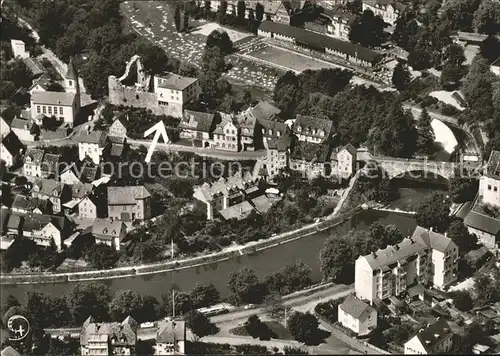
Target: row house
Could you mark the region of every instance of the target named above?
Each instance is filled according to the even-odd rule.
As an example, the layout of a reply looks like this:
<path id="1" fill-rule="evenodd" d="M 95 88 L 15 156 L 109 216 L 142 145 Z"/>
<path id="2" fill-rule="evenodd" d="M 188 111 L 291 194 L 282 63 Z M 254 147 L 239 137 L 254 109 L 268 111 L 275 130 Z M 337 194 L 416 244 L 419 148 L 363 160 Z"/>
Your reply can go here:
<path id="1" fill-rule="evenodd" d="M 25 147 L 14 132 L 9 133 L 3 137 L 0 143 L 0 158 L 4 163 L 7 168 L 14 166 L 21 160 Z"/>
<path id="2" fill-rule="evenodd" d="M 146 220 L 151 218 L 151 195 L 147 189 L 143 186 L 125 186 L 121 187 L 107 187 L 108 211 L 108 217 L 114 220 L 121 220 L 125 222 L 137 220 Z"/>
<path id="3" fill-rule="evenodd" d="M 34 214 L 53 214 L 52 205 L 50 201 L 46 199 L 33 198 L 22 194 L 17 194 L 14 198 L 11 208 L 12 212 L 19 215 Z"/>
<path id="4" fill-rule="evenodd" d="M 181 118 L 186 104 L 197 101 L 199 99 L 201 92 L 201 88 L 198 79 L 187 77 L 172 73 L 168 73 L 161 76 L 154 76 L 154 91 L 156 95 L 158 106 L 168 106 L 170 109 L 170 115 L 176 117 Z"/>
<path id="5" fill-rule="evenodd" d="M 273 139 L 266 141 L 266 155 L 256 163 L 255 171 L 257 175 L 270 178 L 271 179 L 278 175 L 283 168 L 289 167 L 290 161 L 290 149 L 292 146 L 294 136 L 289 133 L 279 138 Z"/>
<path id="6" fill-rule="evenodd" d="M 57 216 L 41 214 L 28 214 L 22 217 L 14 215 L 10 216 L 16 220 L 18 229 L 15 235 L 21 235 L 34 241 L 38 245 L 48 247 L 54 244 L 59 252 L 62 248 L 62 245 L 65 238 L 69 236 L 70 231 L 69 226 L 69 222 L 65 216 Z"/>
<path id="7" fill-rule="evenodd" d="M 180 138 L 192 140 L 196 140 L 200 141 L 203 147 L 209 147 L 211 142 L 212 134 L 215 128 L 214 114 L 200 112 L 188 110 L 185 110 L 182 118 L 179 124 L 180 134 Z"/>
<path id="8" fill-rule="evenodd" d="M 54 213 L 58 213 L 62 211 L 63 204 L 71 200 L 71 191 L 68 186 L 62 183 L 52 179 L 38 179 L 33 185 L 31 192 L 31 196 L 34 198 L 45 199 L 50 201 L 52 205 Z"/>
<path id="9" fill-rule="evenodd" d="M 137 342 L 137 333 L 139 326 L 137 322 L 132 317 L 128 316 L 121 323 L 115 322 L 99 323 L 95 321 L 93 317 L 89 317 L 83 324 L 80 334 L 80 343 L 81 355 L 134 355 Z"/>
<path id="10" fill-rule="evenodd" d="M 126 235 L 127 231 L 127 227 L 123 221 L 109 219 L 95 219 L 91 229 L 91 232 L 97 244 L 104 244 L 109 246 L 113 248 L 117 251 L 121 250 L 122 243 Z"/>
<path id="11" fill-rule="evenodd" d="M 59 154 L 55 154 L 45 153 L 45 151 L 41 149 L 33 148 L 28 148 L 24 157 L 23 172 L 25 176 L 37 177 L 46 178 L 51 178 L 59 174 L 58 169 L 61 157 Z"/>
<path id="12" fill-rule="evenodd" d="M 408 287 L 417 284 L 430 285 L 442 291 L 457 279 L 458 261 L 458 249 L 455 243 L 445 236 L 417 226 L 412 236 L 404 239 L 401 243 L 381 249 L 368 255 L 359 257 L 355 264 L 355 291 L 357 296 L 372 303 L 376 300 L 383 300 L 392 296 L 397 296 L 407 291 Z"/>
<path id="13" fill-rule="evenodd" d="M 238 126 L 237 122 L 235 118 L 232 114 L 220 113 L 219 111 L 218 115 L 220 115 L 220 122 L 217 124 L 213 134 L 213 147 L 217 149 L 226 150 L 236 152 L 238 152 L 240 148 L 240 130 Z"/>
<path id="14" fill-rule="evenodd" d="M 252 194 L 253 190 L 260 190 L 260 181 L 253 178 L 251 174 L 238 172 L 234 175 L 227 178 L 221 178 L 217 181 L 213 183 L 206 183 L 194 189 L 193 197 L 206 206 L 207 220 L 214 220 L 216 212 L 217 213 L 221 214 L 223 211 L 246 201 L 248 193 Z"/>
<path id="15" fill-rule="evenodd" d="M 491 153 L 482 175 L 479 181 L 479 188 L 478 193 L 473 203 L 469 204 L 468 212 L 464 213 L 465 217 L 464 222 L 470 233 L 475 234 L 480 242 L 490 249 L 494 249 L 498 246 L 500 235 L 500 214 L 487 213 L 487 211 L 494 211 L 500 208 L 500 151 L 493 150 Z"/>
<path id="16" fill-rule="evenodd" d="M 330 139 L 332 133 L 333 123 L 331 120 L 308 116 L 298 115 L 297 116 L 293 126 L 293 133 L 297 136 L 299 141 L 302 141 L 314 143 L 323 143 Z"/>
<path id="17" fill-rule="evenodd" d="M 61 171 L 59 177 L 60 181 L 65 184 L 69 185 L 85 183 L 92 183 L 100 178 L 100 167 L 94 163 L 92 159 L 86 156 L 83 160 L 69 163 Z"/>
<path id="18" fill-rule="evenodd" d="M 380 16 L 385 22 L 392 26 L 395 26 L 397 20 L 403 13 L 407 7 L 407 5 L 397 1 L 391 0 L 362 0 L 362 11 L 371 10 L 376 16 Z"/>

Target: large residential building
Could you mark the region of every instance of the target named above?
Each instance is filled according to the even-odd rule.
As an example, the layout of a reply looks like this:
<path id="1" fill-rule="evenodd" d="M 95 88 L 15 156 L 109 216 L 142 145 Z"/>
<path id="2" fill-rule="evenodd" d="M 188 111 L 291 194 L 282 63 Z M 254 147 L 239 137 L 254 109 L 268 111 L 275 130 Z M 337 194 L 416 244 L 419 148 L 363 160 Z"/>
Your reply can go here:
<path id="1" fill-rule="evenodd" d="M 91 232 L 95 239 L 95 242 L 99 244 L 105 244 L 113 248 L 119 252 L 121 248 L 121 244 L 127 233 L 127 229 L 125 223 L 122 221 L 114 220 L 116 221 L 110 221 L 110 219 L 95 219 Z"/>
<path id="2" fill-rule="evenodd" d="M 442 235 L 418 226 L 410 238 L 406 238 L 400 243 L 358 258 L 355 264 L 355 290 L 358 297 L 372 303 L 377 299 L 383 300 L 392 296 L 397 296 L 405 292 L 407 288 L 415 284 L 429 284 L 438 289 L 444 289 L 456 280 L 457 276 L 458 248 L 452 240 Z"/>
<path id="3" fill-rule="evenodd" d="M 215 127 L 214 116 L 213 114 L 194 111 L 188 110 L 184 110 L 183 116 L 179 125 L 179 129 L 181 129 L 180 136 L 182 138 L 199 141 L 202 147 L 209 147 L 211 142 L 211 135 Z"/>
<path id="4" fill-rule="evenodd" d="M 108 211 L 108 217 L 126 222 L 136 220 L 145 220 L 151 218 L 151 195 L 144 186 L 125 186 L 121 187 L 107 187 Z"/>
<path id="5" fill-rule="evenodd" d="M 231 151 L 238 152 L 240 147 L 239 142 L 240 135 L 239 130 L 240 132 L 237 122 L 235 118 L 232 114 L 220 113 L 219 111 L 218 115 L 220 115 L 221 120 L 217 125 L 214 132 L 213 137 L 213 147 L 218 149 Z"/>
<path id="6" fill-rule="evenodd" d="M 395 26 L 397 20 L 403 13 L 407 6 L 400 2 L 392 0 L 362 0 L 362 11 L 371 10 L 374 14 L 379 16 L 387 23 L 392 26 Z"/>
<path id="7" fill-rule="evenodd" d="M 281 138 L 272 139 L 266 142 L 266 156 L 257 162 L 256 169 L 264 171 L 262 172 L 256 172 L 258 175 L 270 177 L 271 179 L 279 173 L 281 169 L 289 167 L 290 151 L 293 141 L 293 137 L 290 133 L 280 137 Z"/>
<path id="8" fill-rule="evenodd" d="M 361 46 L 353 44 L 347 41 L 343 41 L 329 36 L 306 30 L 301 28 L 270 21 L 263 21 L 260 25 L 258 31 L 258 35 L 263 37 L 274 38 L 282 41 L 289 42 L 308 47 L 313 50 L 340 57 L 350 62 L 360 66 L 370 68 L 375 66 L 381 59 L 382 55 L 376 52 Z"/>
<path id="9" fill-rule="evenodd" d="M 154 347 L 153 355 L 157 356 L 176 355 L 181 355 L 185 354 L 186 328 L 184 321 L 167 320 L 159 322 L 156 338 L 156 344 Z"/>
<path id="10" fill-rule="evenodd" d="M 84 322 L 80 334 L 80 341 L 81 355 L 131 355 L 135 354 L 135 349 L 137 341 L 137 337 L 138 323 L 132 317 L 128 316 L 123 322 L 97 323 L 91 316 Z"/>
<path id="11" fill-rule="evenodd" d="M 473 203 L 469 205 L 469 211 L 465 213 L 464 223 L 468 228 L 469 232 L 475 234 L 480 242 L 490 249 L 495 249 L 498 245 L 500 237 L 500 213 L 497 212 L 500 207 L 500 151 L 494 151 L 491 152 L 487 165 L 484 170 L 483 176 L 480 178 L 478 195 Z"/>
<path id="12" fill-rule="evenodd" d="M 108 144 L 108 137 L 105 132 L 99 131 L 93 131 L 91 132 L 86 132 L 80 135 L 76 138 L 78 142 L 79 154 L 79 158 L 81 161 L 85 159 L 85 157 L 89 157 L 95 164 L 99 164 L 102 156 L 105 149 Z"/>
<path id="13" fill-rule="evenodd" d="M 437 321 L 423 329 L 420 329 L 419 332 L 404 344 L 404 354 L 416 354 L 420 355 L 439 354 L 448 354 L 451 350 L 453 346 L 453 333 L 448 323 L 443 319 L 438 319 Z"/>
<path id="14" fill-rule="evenodd" d="M 240 113 L 237 117 L 237 124 L 240 129 L 240 137 L 241 147 L 243 151 L 250 150 L 255 150 L 255 130 L 257 121 L 250 108 Z"/>
<path id="15" fill-rule="evenodd" d="M 377 327 L 377 311 L 370 305 L 350 294 L 343 303 L 338 306 L 338 320 L 341 324 L 343 326 L 353 331 L 358 335 L 365 335 L 369 333 Z"/>
<path id="16" fill-rule="evenodd" d="M 201 90 L 198 79 L 194 78 L 186 77 L 171 73 L 161 76 L 154 76 L 154 91 L 156 95 L 159 106 L 168 106 L 172 108 L 172 116 L 178 117 L 182 117 L 183 110 L 185 105 L 191 102 L 198 100 L 201 93 Z"/>
<path id="17" fill-rule="evenodd" d="M 10 132 L 5 136 L 2 139 L 0 143 L 0 159 L 4 161 L 6 167 L 11 167 L 17 163 L 21 160 L 22 154 L 25 148 L 17 136 L 14 132 Z"/>
<path id="18" fill-rule="evenodd" d="M 309 116 L 297 115 L 296 119 L 293 126 L 293 130 L 294 134 L 298 137 L 299 141 L 303 141 L 315 143 L 322 143 L 328 140 L 332 133 L 333 122 L 331 120 L 318 118 Z"/>

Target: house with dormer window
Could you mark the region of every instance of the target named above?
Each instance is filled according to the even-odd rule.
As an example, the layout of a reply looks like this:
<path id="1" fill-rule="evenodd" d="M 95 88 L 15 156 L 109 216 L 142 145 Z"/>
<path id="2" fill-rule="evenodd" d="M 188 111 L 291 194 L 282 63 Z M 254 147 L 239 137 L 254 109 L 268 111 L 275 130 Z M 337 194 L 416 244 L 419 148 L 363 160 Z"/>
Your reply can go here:
<path id="1" fill-rule="evenodd" d="M 69 228 L 69 222 L 65 216 L 54 216 L 42 214 L 29 214 L 24 217 L 22 228 L 23 236 L 33 240 L 38 245 L 48 247 L 54 244 L 59 252 L 61 250 L 64 239 L 69 236 L 70 231 Z"/>
<path id="2" fill-rule="evenodd" d="M 95 238 L 95 242 L 99 244 L 105 244 L 113 248 L 118 251 L 120 251 L 122 241 L 126 235 L 127 228 L 124 222 L 116 220 L 104 219 L 96 219 L 92 227 L 92 234 Z"/>
<path id="3" fill-rule="evenodd" d="M 61 212 L 63 204 L 71 200 L 71 192 L 68 186 L 53 179 L 38 179 L 33 185 L 31 192 L 32 198 L 48 199 L 52 204 L 53 210 L 55 214 Z"/>
<path id="4" fill-rule="evenodd" d="M 419 330 L 419 332 L 404 344 L 404 354 L 418 354 L 422 355 L 433 354 L 446 354 L 451 351 L 453 344 L 453 336 L 454 334 L 446 320 L 442 319 L 438 319 L 435 323 L 429 325 L 425 328 Z"/>
<path id="5" fill-rule="evenodd" d="M 332 133 L 333 123 L 331 120 L 323 119 L 309 116 L 297 115 L 296 119 L 293 126 L 293 133 L 297 136 L 299 141 L 302 141 L 314 143 L 322 143 L 326 141 L 330 138 Z"/>

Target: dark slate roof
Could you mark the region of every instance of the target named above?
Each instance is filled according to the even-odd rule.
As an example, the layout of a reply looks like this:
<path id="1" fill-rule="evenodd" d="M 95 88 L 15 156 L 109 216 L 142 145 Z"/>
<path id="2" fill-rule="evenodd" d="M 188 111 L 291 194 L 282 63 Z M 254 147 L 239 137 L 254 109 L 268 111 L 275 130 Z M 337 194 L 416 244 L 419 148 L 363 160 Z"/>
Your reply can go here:
<path id="1" fill-rule="evenodd" d="M 75 199 L 82 199 L 87 196 L 91 194 L 93 189 L 93 185 L 89 183 L 76 183 L 72 185 L 71 184 L 72 198 Z"/>
<path id="2" fill-rule="evenodd" d="M 9 106 L 5 108 L 0 112 L 0 117 L 10 126 L 15 117 L 19 116 L 20 114 L 20 110 L 14 106 Z"/>
<path id="3" fill-rule="evenodd" d="M 294 134 L 301 134 L 321 138 L 327 138 L 330 134 L 332 130 L 333 124 L 332 120 L 323 119 L 309 116 L 297 115 L 293 128 Z M 319 130 L 323 131 L 324 135 L 323 136 L 319 135 Z M 302 129 L 299 132 L 299 126 Z"/>
<path id="4" fill-rule="evenodd" d="M 46 153 L 43 158 L 42 167 L 41 167 L 43 172 L 55 172 L 60 160 L 61 156 L 61 155 L 57 154 L 54 154 Z"/>
<path id="5" fill-rule="evenodd" d="M 65 216 L 60 216 L 41 214 L 27 214 L 22 227 L 23 231 L 38 231 L 44 228 L 47 224 L 52 223 L 59 231 L 64 232 L 66 229 L 68 221 Z"/>
<path id="6" fill-rule="evenodd" d="M 73 62 L 71 58 L 70 60 L 67 67 L 67 71 L 65 77 L 67 79 L 77 80 L 78 74 Z"/>
<path id="7" fill-rule="evenodd" d="M 273 136 L 278 137 L 277 134 L 278 130 L 282 136 L 284 133 L 288 131 L 288 127 L 285 123 L 273 120 L 262 119 L 258 121 L 261 126 L 261 127 L 265 129 L 264 136 L 268 135 L 269 130 L 273 130 Z"/>
<path id="8" fill-rule="evenodd" d="M 426 244 L 426 245 L 430 247 L 435 250 L 445 253 L 451 245 L 454 245 L 453 241 L 449 238 L 441 234 L 426 229 L 420 226 L 417 226 L 414 231 L 412 237 L 413 239 L 417 239 L 419 236 Z"/>
<path id="9" fill-rule="evenodd" d="M 213 114 L 194 111 L 189 110 L 185 110 L 183 117 L 179 125 L 180 128 L 188 129 L 198 131 L 205 132 L 209 133 L 211 129 L 214 117 Z"/>
<path id="10" fill-rule="evenodd" d="M 14 132 L 11 132 L 5 136 L 2 141 L 2 144 L 12 156 L 14 156 L 20 152 L 24 147 L 24 146 Z"/>
<path id="11" fill-rule="evenodd" d="M 346 299 L 339 307 L 346 313 L 350 315 L 354 318 L 362 321 L 366 319 L 375 309 L 366 303 L 352 295 L 349 295 Z"/>
<path id="12" fill-rule="evenodd" d="M 65 188 L 65 184 L 64 184 L 53 179 L 40 179 L 35 182 L 32 189 L 32 192 L 38 190 L 38 193 L 49 196 L 54 196 L 53 192 L 55 191 L 59 194 L 56 196 L 60 197 L 62 193 Z"/>
<path id="13" fill-rule="evenodd" d="M 256 106 L 251 109 L 252 113 L 256 119 L 256 120 L 260 120 L 267 119 L 271 116 L 274 115 L 279 115 L 281 112 L 281 110 L 273 105 L 266 101 L 260 101 Z"/>
<path id="14" fill-rule="evenodd" d="M 120 234 L 124 228 L 125 224 L 121 221 L 118 220 L 110 221 L 107 219 L 96 219 L 93 224 L 91 230 L 93 235 L 101 239 L 107 240 L 111 240 L 116 237 L 122 238 L 124 236 L 120 236 Z"/>
<path id="15" fill-rule="evenodd" d="M 491 177 L 500 179 L 500 151 L 494 150 L 493 150 L 490 155 L 487 165 L 486 174 Z"/>
<path id="16" fill-rule="evenodd" d="M 108 197 L 108 205 L 136 205 L 136 200 L 145 199 L 151 196 L 147 189 L 143 186 L 125 186 L 121 187 L 107 187 Z"/>
<path id="17" fill-rule="evenodd" d="M 269 32 L 281 34 L 293 38 L 298 42 L 306 44 L 318 48 L 328 48 L 348 55 L 353 57 L 357 57 L 365 61 L 373 63 L 379 60 L 381 56 L 379 53 L 358 45 L 353 44 L 349 42 L 340 40 L 324 35 L 319 34 L 299 28 L 280 23 L 268 21 L 263 21 L 259 27 L 259 30 Z"/>
<path id="18" fill-rule="evenodd" d="M 9 217 L 7 224 L 7 228 L 10 229 L 19 229 L 22 220 L 21 216 L 13 214 L 12 213 Z"/>
<path id="19" fill-rule="evenodd" d="M 186 337 L 186 329 L 184 321 L 162 321 L 159 326 L 156 337 L 156 343 L 174 343 L 180 341 L 184 341 Z"/>
<path id="20" fill-rule="evenodd" d="M 293 137 L 291 134 L 285 134 L 278 138 L 276 138 L 270 139 L 267 144 L 268 148 L 271 149 L 275 149 L 281 152 L 288 150 L 291 146 L 292 145 Z"/>
<path id="21" fill-rule="evenodd" d="M 107 137 L 106 133 L 105 133 L 101 131 L 93 131 L 89 133 L 83 133 L 76 137 L 77 142 L 86 143 L 98 144 L 102 147 L 105 144 Z"/>
<path id="22" fill-rule="evenodd" d="M 74 102 L 76 95 L 75 93 L 61 92 L 38 91 L 33 93 L 31 97 L 33 103 L 38 104 L 63 105 L 61 106 L 72 106 Z"/>
<path id="23" fill-rule="evenodd" d="M 500 231 L 500 220 L 494 218 L 480 213 L 473 210 L 470 210 L 464 220 L 464 224 L 475 229 L 486 232 L 492 235 L 497 235 Z"/>
<path id="24" fill-rule="evenodd" d="M 447 337 L 452 332 L 447 322 L 443 319 L 440 319 L 426 328 L 419 331 L 419 332 L 416 336 L 419 340 L 428 353 L 432 353 L 434 347 Z"/>
<path id="25" fill-rule="evenodd" d="M 24 159 L 25 163 L 27 158 L 30 158 L 32 164 L 37 164 L 37 165 L 42 163 L 44 155 L 44 150 L 36 148 L 30 147 L 29 147 L 26 152 Z"/>

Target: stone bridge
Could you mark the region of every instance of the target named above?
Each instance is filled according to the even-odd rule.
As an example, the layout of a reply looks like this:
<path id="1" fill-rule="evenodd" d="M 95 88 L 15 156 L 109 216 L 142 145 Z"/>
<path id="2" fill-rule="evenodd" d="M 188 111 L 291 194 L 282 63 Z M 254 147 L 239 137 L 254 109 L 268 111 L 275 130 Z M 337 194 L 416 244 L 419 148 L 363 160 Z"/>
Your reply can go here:
<path id="1" fill-rule="evenodd" d="M 377 162 L 378 166 L 385 171 L 385 173 L 389 178 L 402 177 L 407 173 L 415 172 L 413 175 L 414 178 L 431 178 L 440 176 L 446 179 L 453 178 L 457 169 L 477 170 L 480 166 L 480 163 L 466 163 L 444 162 L 428 160 L 406 159 L 383 157 L 378 157 L 372 156 L 372 160 Z M 369 170 L 372 167 L 366 166 Z"/>

